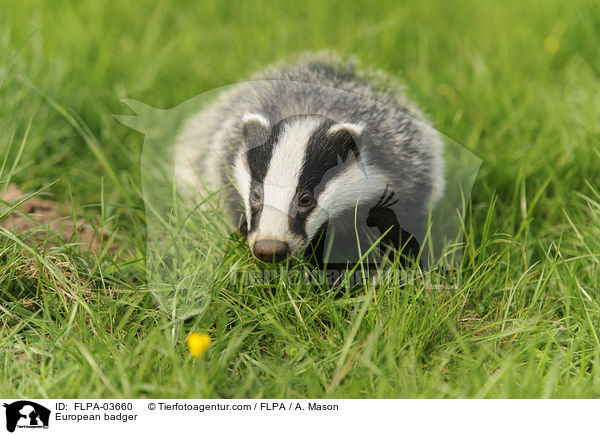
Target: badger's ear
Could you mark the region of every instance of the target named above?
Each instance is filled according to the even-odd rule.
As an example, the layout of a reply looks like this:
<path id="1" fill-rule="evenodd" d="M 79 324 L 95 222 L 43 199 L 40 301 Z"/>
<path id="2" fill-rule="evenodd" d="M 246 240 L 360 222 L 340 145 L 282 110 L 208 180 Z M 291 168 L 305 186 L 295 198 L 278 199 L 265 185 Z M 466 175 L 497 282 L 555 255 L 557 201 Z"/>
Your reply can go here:
<path id="1" fill-rule="evenodd" d="M 242 118 L 242 132 L 245 144 L 248 150 L 249 150 L 255 147 L 263 145 L 268 139 L 271 127 L 269 120 L 261 114 L 257 113 L 246 113 Z"/>
<path id="2" fill-rule="evenodd" d="M 364 123 L 353 123 L 345 122 L 343 123 L 337 123 L 331 126 L 328 131 L 328 134 L 332 135 L 338 133 L 347 133 L 351 135 L 355 141 L 359 139 L 363 132 L 364 128 Z"/>
<path id="3" fill-rule="evenodd" d="M 364 129 L 364 125 L 362 122 L 358 123 L 342 122 L 344 123 L 335 123 L 328 129 L 327 133 L 330 137 L 330 146 L 335 149 L 335 151 L 344 163 L 356 162 L 359 168 L 366 174 L 360 154 L 360 147 L 361 139 Z M 353 155 L 354 159 L 348 160 L 349 155 Z"/>

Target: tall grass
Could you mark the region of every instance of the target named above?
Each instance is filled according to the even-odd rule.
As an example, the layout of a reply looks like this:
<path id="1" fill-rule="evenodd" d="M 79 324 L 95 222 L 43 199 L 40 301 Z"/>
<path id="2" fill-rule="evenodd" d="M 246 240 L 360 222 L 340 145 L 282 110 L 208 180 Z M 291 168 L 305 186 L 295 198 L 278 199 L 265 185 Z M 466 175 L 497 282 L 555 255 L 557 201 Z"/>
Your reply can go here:
<path id="1" fill-rule="evenodd" d="M 596 397 L 600 396 L 600 290 L 600 149 L 598 144 L 600 111 L 600 15 L 592 0 L 568 3 L 553 1 L 543 3 L 476 1 L 446 2 L 304 2 L 300 3 L 220 2 L 4 2 L 0 8 L 0 193 L 13 181 L 28 195 L 53 199 L 76 225 L 87 221 L 101 241 L 100 249 L 90 250 L 75 235 L 69 239 L 48 234 L 44 225 L 32 226 L 26 233 L 0 228 L 0 396 L 13 397 Z M 239 80 L 269 62 L 303 51 L 324 48 L 356 54 L 364 64 L 387 70 L 406 84 L 408 94 L 430 114 L 436 128 L 481 157 L 484 162 L 473 190 L 466 219 L 461 285 L 450 291 L 432 290 L 419 280 L 333 297 L 330 293 L 292 286 L 236 285 L 227 280 L 214 282 L 209 307 L 201 314 L 183 320 L 158 307 L 148 289 L 146 278 L 146 222 L 139 167 L 143 137 L 115 121 L 112 113 L 129 113 L 119 100 L 131 98 L 167 109 L 201 92 Z M 214 341 L 203 359 L 191 360 L 184 341 L 191 330 L 208 332 Z M 0 220 L 20 213 L 12 204 L 0 204 Z M 243 250 L 236 254 L 243 267 L 254 267 Z"/>

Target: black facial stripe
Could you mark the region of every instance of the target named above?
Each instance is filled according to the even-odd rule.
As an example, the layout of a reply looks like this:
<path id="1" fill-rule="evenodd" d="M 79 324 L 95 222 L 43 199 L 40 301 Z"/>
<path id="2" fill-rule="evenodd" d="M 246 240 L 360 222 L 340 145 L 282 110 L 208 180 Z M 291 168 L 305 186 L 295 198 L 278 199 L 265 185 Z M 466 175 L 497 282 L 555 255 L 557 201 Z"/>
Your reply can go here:
<path id="1" fill-rule="evenodd" d="M 245 155 L 246 161 L 247 169 L 251 177 L 250 186 L 250 197 L 253 191 L 258 190 L 263 198 L 260 204 L 252 204 L 249 197 L 248 200 L 251 204 L 250 211 L 250 223 L 249 232 L 254 231 L 258 226 L 264 202 L 263 189 L 264 191 L 263 183 L 269 168 L 270 163 L 274 148 L 277 144 L 283 128 L 282 124 L 280 123 L 273 127 L 266 142 L 263 144 L 252 146 L 252 141 L 249 141 L 249 148 Z"/>
<path id="2" fill-rule="evenodd" d="M 323 123 L 313 134 L 310 138 L 305 152 L 304 162 L 299 181 L 298 188 L 301 190 L 305 189 L 314 193 L 316 199 L 324 188 L 328 181 L 338 174 L 343 169 L 350 152 L 353 153 L 357 161 L 359 160 L 359 149 L 352 136 L 347 130 L 343 129 L 331 134 L 327 131 L 334 125 L 334 121 L 328 120 Z"/>
<path id="3" fill-rule="evenodd" d="M 327 132 L 335 123 L 328 119 L 313 133 L 308 142 L 301 173 L 298 183 L 297 192 L 290 211 L 290 216 L 294 216 L 295 207 L 299 195 L 305 190 L 311 192 L 318 203 L 318 198 L 330 180 L 342 171 L 346 167 L 345 163 L 351 151 L 359 163 L 359 149 L 353 137 L 347 130 L 343 129 L 331 134 Z M 305 212 L 298 211 L 294 218 L 290 218 L 290 229 L 295 233 L 306 237 L 305 227 L 307 220 L 314 210 L 309 210 Z"/>
<path id="4" fill-rule="evenodd" d="M 262 201 L 258 204 L 253 204 L 250 200 L 250 220 L 249 233 L 257 229 L 261 213 L 262 213 L 263 205 L 264 201 Z M 263 190 L 263 185 L 255 182 L 252 179 L 251 184 L 251 189 L 256 189 L 260 190 L 262 196 Z"/>
<path id="5" fill-rule="evenodd" d="M 257 145 L 253 145 L 251 140 L 246 154 L 246 160 L 252 180 L 262 184 L 267 173 L 274 148 L 283 129 L 282 124 L 277 124 L 272 129 L 267 139 L 263 144 Z"/>
<path id="6" fill-rule="evenodd" d="M 306 238 L 306 234 L 305 227 L 306 221 L 310 215 L 313 210 L 306 212 L 302 211 L 297 208 L 298 197 L 301 192 L 298 188 L 296 194 L 292 202 L 290 208 L 289 217 L 290 215 L 289 222 L 290 231 L 305 238 Z"/>

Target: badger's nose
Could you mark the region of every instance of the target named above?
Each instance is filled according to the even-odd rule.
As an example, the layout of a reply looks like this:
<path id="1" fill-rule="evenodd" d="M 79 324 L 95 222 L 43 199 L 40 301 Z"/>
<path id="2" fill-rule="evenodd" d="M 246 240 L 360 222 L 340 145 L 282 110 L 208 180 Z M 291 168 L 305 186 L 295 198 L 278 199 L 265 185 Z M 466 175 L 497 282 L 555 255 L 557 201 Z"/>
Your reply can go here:
<path id="1" fill-rule="evenodd" d="M 257 240 L 252 247 L 252 252 L 256 258 L 264 262 L 279 262 L 285 260 L 289 253 L 289 247 L 287 243 L 279 240 Z"/>

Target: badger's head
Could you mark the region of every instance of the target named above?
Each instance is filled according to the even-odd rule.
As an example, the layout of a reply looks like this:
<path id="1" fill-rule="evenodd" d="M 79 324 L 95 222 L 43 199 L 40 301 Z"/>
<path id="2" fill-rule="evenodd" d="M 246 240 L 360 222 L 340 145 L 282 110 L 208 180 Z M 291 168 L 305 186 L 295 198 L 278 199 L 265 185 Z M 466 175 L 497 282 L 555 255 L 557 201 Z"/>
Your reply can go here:
<path id="1" fill-rule="evenodd" d="M 364 127 L 361 123 L 337 122 L 318 115 L 302 115 L 291 117 L 274 123 L 261 113 L 247 113 L 241 121 L 244 146 L 236 158 L 233 170 L 234 181 L 243 199 L 245 214 L 241 229 L 248 234 L 248 242 L 255 257 L 263 261 L 281 261 L 302 251 L 312 240 L 321 235 L 321 231 L 331 218 L 347 210 L 353 210 L 359 199 L 380 191 L 385 182 L 382 176 L 370 173 L 360 149 L 360 142 Z"/>

